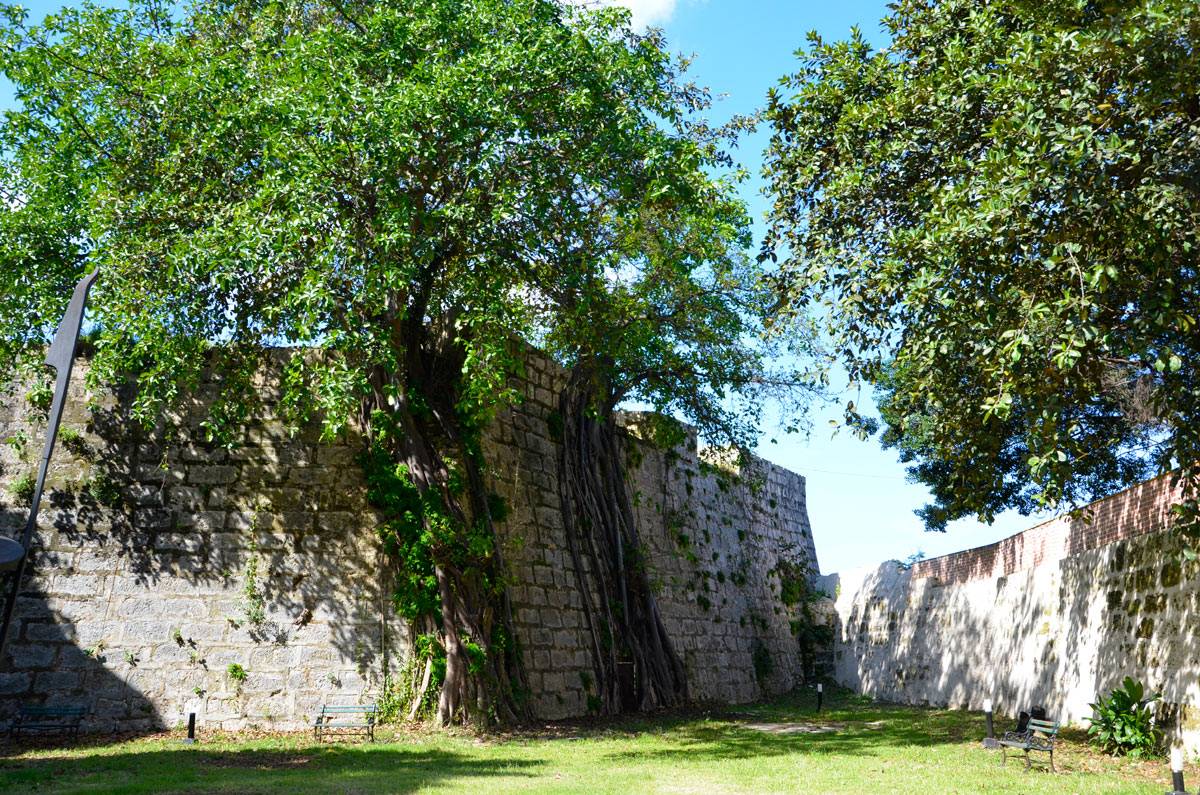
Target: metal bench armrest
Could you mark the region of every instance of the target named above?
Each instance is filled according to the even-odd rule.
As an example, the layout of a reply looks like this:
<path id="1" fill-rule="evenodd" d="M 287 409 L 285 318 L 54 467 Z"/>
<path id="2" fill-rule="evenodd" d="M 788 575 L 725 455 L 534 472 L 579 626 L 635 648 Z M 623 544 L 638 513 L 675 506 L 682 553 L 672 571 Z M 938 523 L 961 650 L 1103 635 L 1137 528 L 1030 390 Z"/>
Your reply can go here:
<path id="1" fill-rule="evenodd" d="M 1028 741 L 1029 750 L 1051 751 L 1054 747 L 1054 737 L 1043 737 L 1033 736 Z"/>

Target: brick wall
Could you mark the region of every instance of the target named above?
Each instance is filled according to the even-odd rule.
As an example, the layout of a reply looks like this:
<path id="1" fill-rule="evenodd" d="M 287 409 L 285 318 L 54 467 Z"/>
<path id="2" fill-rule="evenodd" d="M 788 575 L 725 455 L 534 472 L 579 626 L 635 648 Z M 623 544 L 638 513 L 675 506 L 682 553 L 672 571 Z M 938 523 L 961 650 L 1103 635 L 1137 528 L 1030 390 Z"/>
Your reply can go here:
<path id="1" fill-rule="evenodd" d="M 1169 526 L 1171 519 L 1171 506 L 1179 501 L 1179 488 L 1172 486 L 1170 473 L 1142 483 L 1084 507 L 1074 514 L 1060 516 L 993 544 L 914 563 L 912 570 L 913 579 L 934 578 L 943 584 L 960 583 L 981 579 L 995 578 L 1056 561 L 1121 540 L 1161 530 Z"/>

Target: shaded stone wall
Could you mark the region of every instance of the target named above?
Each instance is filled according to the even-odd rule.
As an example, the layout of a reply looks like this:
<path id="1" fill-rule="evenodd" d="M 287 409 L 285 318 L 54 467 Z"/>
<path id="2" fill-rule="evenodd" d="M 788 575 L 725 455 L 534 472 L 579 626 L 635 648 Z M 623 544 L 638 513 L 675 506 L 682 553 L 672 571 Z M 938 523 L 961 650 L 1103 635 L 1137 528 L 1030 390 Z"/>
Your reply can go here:
<path id="1" fill-rule="evenodd" d="M 202 725 L 228 728 L 290 726 L 329 699 L 353 700 L 378 682 L 405 643 L 404 629 L 387 608 L 386 567 L 373 536 L 376 517 L 367 504 L 354 458 L 356 440 L 320 446 L 312 427 L 291 438 L 270 410 L 273 387 L 261 385 L 267 408 L 256 415 L 239 448 L 228 452 L 204 443 L 203 421 L 218 385 L 206 382 L 182 412 L 169 417 L 155 433 L 141 433 L 127 418 L 117 394 L 96 395 L 94 410 L 85 409 L 81 361 L 77 366 L 39 520 L 32 570 L 17 603 L 17 623 L 0 676 L 0 722 L 15 713 L 18 703 L 82 703 L 90 708 L 89 729 L 139 729 L 175 724 L 194 711 Z M 0 440 L 26 437 L 27 444 L 0 446 L 1 530 L 17 537 L 28 515 L 11 493 L 15 480 L 33 471 L 44 442 L 40 425 L 27 423 L 28 407 L 11 399 L 0 406 Z M 234 664 L 247 673 L 241 681 L 229 671 Z"/>
<path id="2" fill-rule="evenodd" d="M 300 728 L 323 702 L 348 703 L 375 697 L 386 673 L 402 665 L 409 643 L 406 628 L 390 608 L 389 569 L 373 534 L 378 517 L 367 503 L 353 437 L 322 445 L 313 426 L 291 438 L 271 409 L 279 394 L 265 373 L 258 388 L 265 401 L 245 430 L 241 446 L 229 452 L 205 443 L 203 421 L 220 385 L 208 379 L 184 408 L 151 434 L 138 431 L 125 414 L 130 395 L 101 394 L 86 409 L 80 361 L 41 512 L 32 574 L 23 585 L 9 659 L 0 662 L 0 723 L 21 704 L 84 703 L 90 729 L 140 729 L 181 723 L 191 711 L 206 728 Z M 797 684 L 800 663 L 788 623 L 793 611 L 779 603 L 779 560 L 816 563 L 805 511 L 803 478 L 767 464 L 740 480 L 724 469 L 702 465 L 692 445 L 666 452 L 632 440 L 638 519 L 668 629 L 685 659 L 693 698 L 738 703 Z M 490 486 L 509 501 L 510 515 L 501 529 L 503 552 L 512 575 L 516 627 L 529 673 L 535 713 L 547 719 L 588 713 L 591 660 L 579 593 L 562 529 L 555 443 L 548 428 L 564 373 L 556 364 L 530 352 L 520 404 L 501 413 L 484 439 Z M 39 456 L 44 437 L 21 398 L 0 405 L 0 457 L 0 533 L 18 536 L 27 514 L 14 493 Z M 273 353 L 276 367 L 289 353 Z"/>
<path id="3" fill-rule="evenodd" d="M 1157 532 L 1148 532 L 1143 517 L 1170 497 L 1169 483 L 1160 479 L 1098 504 L 1093 525 L 1074 523 L 1087 541 L 1111 532 L 1121 540 L 1066 555 L 1052 554 L 1038 564 L 997 576 L 955 577 L 954 571 L 977 571 L 991 552 L 972 550 L 935 561 L 925 569 L 904 570 L 895 562 L 823 577 L 822 587 L 836 594 L 835 679 L 846 686 L 889 701 L 977 709 L 991 697 L 999 714 L 1013 715 L 1035 704 L 1044 705 L 1054 719 L 1088 725 L 1089 703 L 1118 686 L 1127 675 L 1164 694 L 1159 726 L 1195 750 L 1200 742 L 1200 563 L 1185 561 L 1179 539 L 1159 523 Z M 1065 518 L 1033 528 L 1036 543 L 1024 546 L 1044 548 L 1043 539 L 1073 525 Z M 918 576 L 925 570 L 938 571 L 943 578 Z M 1122 514 L 1130 519 L 1127 528 L 1116 521 Z M 1051 549 L 1071 549 L 1069 533 L 1066 542 Z M 1021 548 L 1010 539 L 1000 543 Z"/>

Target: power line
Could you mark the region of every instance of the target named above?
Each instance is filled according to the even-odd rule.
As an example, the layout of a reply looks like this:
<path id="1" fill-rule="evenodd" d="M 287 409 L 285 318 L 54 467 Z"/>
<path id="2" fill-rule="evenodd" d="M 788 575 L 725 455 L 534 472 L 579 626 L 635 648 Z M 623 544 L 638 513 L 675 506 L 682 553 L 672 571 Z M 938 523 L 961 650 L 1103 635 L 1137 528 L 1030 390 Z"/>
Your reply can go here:
<path id="1" fill-rule="evenodd" d="M 907 480 L 907 477 L 872 474 L 845 472 L 827 470 L 808 467 L 787 467 L 795 470 L 854 477 L 861 477 L 881 479 Z"/>

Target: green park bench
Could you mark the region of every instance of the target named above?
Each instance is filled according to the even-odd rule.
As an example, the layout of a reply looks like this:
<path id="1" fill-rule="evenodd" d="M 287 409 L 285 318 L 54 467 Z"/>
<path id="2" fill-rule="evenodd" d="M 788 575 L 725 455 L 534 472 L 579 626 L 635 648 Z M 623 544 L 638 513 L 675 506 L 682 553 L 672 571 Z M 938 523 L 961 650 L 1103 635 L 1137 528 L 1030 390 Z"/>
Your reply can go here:
<path id="1" fill-rule="evenodd" d="M 1007 752 L 1010 748 L 1016 751 L 1023 751 L 1026 764 L 1025 771 L 1029 770 L 1031 765 L 1030 752 L 1048 752 L 1050 769 L 1054 773 L 1053 754 L 1055 741 L 1059 730 L 1059 724 L 1037 719 L 1031 719 L 1026 730 L 1021 732 L 1011 731 L 1006 733 L 999 743 L 1003 750 L 1004 757 L 1001 765 L 1006 764 Z"/>
<path id="2" fill-rule="evenodd" d="M 374 741 L 374 730 L 377 714 L 377 708 L 375 704 L 360 704 L 358 705 L 323 705 L 314 725 L 314 732 L 316 740 L 320 741 L 324 733 L 330 730 L 343 731 L 363 730 L 367 734 L 369 741 Z"/>
<path id="3" fill-rule="evenodd" d="M 18 715 L 9 728 L 9 739 L 14 739 L 19 731 L 55 731 L 70 735 L 73 740 L 77 739 L 80 724 L 87 710 L 81 706 L 38 707 L 20 706 Z"/>

